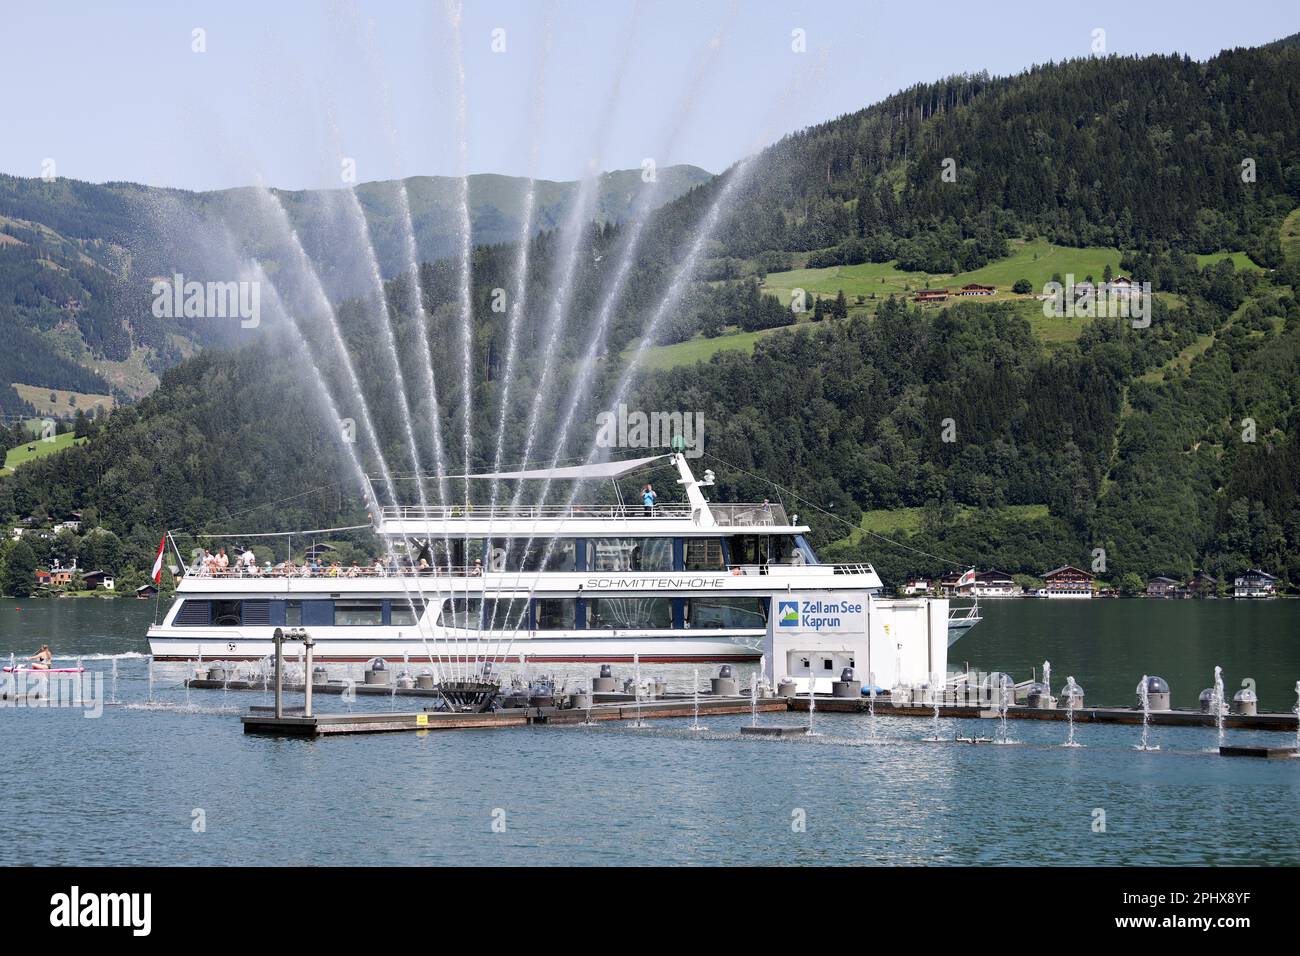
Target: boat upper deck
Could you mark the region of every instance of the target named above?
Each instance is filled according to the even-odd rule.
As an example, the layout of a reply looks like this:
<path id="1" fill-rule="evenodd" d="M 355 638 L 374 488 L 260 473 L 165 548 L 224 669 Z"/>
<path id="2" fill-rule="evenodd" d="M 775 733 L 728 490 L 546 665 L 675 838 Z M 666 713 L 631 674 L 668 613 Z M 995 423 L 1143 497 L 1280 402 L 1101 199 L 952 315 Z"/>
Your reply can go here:
<path id="1" fill-rule="evenodd" d="M 563 506 L 547 505 L 416 505 L 384 506 L 374 520 L 378 534 L 404 537 L 412 535 L 447 534 L 452 536 L 520 533 L 539 536 L 615 534 L 633 529 L 637 535 L 661 536 L 701 534 L 723 528 L 739 532 L 750 530 L 766 533 L 805 533 L 809 528 L 792 523 L 782 504 L 764 503 L 710 503 L 698 508 L 686 503 L 659 504 L 650 509 L 637 505 L 608 504 Z"/>
<path id="2" fill-rule="evenodd" d="M 630 592 L 675 590 L 736 591 L 774 591 L 791 586 L 810 589 L 833 588 L 878 588 L 883 585 L 871 564 L 727 565 L 725 569 L 712 571 L 680 570 L 642 571 L 588 569 L 583 571 L 485 571 L 478 567 L 416 569 L 379 563 L 369 568 L 310 568 L 188 569 L 178 585 L 178 590 L 227 594 L 291 592 L 410 593 L 427 590 L 447 593 L 526 591 L 575 591 L 595 587 Z"/>

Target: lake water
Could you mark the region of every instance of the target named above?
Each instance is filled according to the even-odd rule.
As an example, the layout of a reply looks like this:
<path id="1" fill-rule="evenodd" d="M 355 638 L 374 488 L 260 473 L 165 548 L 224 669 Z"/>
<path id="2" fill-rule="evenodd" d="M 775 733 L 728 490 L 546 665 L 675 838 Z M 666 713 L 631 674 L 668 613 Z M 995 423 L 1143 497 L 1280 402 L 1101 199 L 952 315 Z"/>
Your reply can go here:
<path id="1" fill-rule="evenodd" d="M 1300 864 L 1300 762 L 1218 758 L 1214 730 L 1153 727 L 1158 752 L 1136 752 L 1137 727 L 1082 725 L 1077 749 L 1062 748 L 1065 725 L 1013 720 L 1010 746 L 926 742 L 928 720 L 819 714 L 819 737 L 759 741 L 738 736 L 748 717 L 714 717 L 696 734 L 685 720 L 656 721 L 643 732 L 616 725 L 402 734 L 306 741 L 243 736 L 236 714 L 270 695 L 183 689 L 175 672 L 150 674 L 144 632 L 155 611 L 150 601 L 0 601 L 0 656 L 25 655 L 47 640 L 60 658 L 81 656 L 104 680 L 103 716 L 89 720 L 76 710 L 7 707 L 0 711 L 0 738 L 11 765 L 0 829 L 11 864 L 345 864 L 740 863 L 821 865 L 853 863 Z M 1011 601 L 985 604 L 985 621 L 952 648 L 950 666 L 1009 670 L 1019 681 L 1049 658 L 1057 687 L 1072 673 L 1095 704 L 1128 704 L 1141 673 L 1158 673 L 1171 683 L 1176 706 L 1192 706 L 1220 664 L 1230 692 L 1246 676 L 1257 680 L 1263 710 L 1288 711 L 1300 673 L 1300 602 Z M 944 721 L 943 735 L 995 735 L 995 721 Z M 1228 731 L 1228 741 L 1291 744 L 1291 735 Z M 414 709 L 414 701 L 362 698 L 355 709 Z M 763 723 L 800 723 L 797 715 L 763 715 Z M 343 709 L 340 698 L 324 697 L 320 709 Z"/>

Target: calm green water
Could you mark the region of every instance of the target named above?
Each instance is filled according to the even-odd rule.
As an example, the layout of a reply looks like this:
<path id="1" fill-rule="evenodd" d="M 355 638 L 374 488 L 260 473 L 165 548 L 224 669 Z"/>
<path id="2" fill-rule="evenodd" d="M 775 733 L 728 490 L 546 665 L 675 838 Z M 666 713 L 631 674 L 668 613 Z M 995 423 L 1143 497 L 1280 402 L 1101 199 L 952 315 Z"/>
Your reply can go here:
<path id="1" fill-rule="evenodd" d="M 1069 674 L 1085 689 L 1087 701 L 1099 705 L 1131 705 L 1142 674 L 1158 675 L 1169 681 L 1174 707 L 1196 708 L 1200 692 L 1213 684 L 1214 666 L 1223 667 L 1225 688 L 1229 698 L 1246 678 L 1255 680 L 1262 710 L 1288 711 L 1296 705 L 1295 685 L 1300 678 L 1300 601 L 1152 601 L 1137 599 L 1076 601 L 1015 599 L 982 602 L 984 621 L 949 649 L 949 670 L 959 670 L 968 662 L 973 670 L 1007 670 L 1017 681 L 1026 679 L 1048 659 L 1056 690 Z"/>
<path id="2" fill-rule="evenodd" d="M 759 741 L 738 735 L 747 717 L 709 718 L 702 734 L 680 720 L 657 721 L 645 732 L 614 724 L 293 741 L 242 736 L 236 714 L 269 694 L 186 690 L 175 673 L 150 672 L 143 635 L 153 604 L 130 601 L 5 602 L 0 602 L 0 654 L 27 653 L 47 639 L 59 657 L 81 657 L 103 680 L 103 715 L 89 720 L 75 709 L 0 708 L 0 743 L 10 755 L 40 755 L 11 762 L 0 829 L 9 863 L 157 864 L 586 864 L 609 863 L 720 864 L 1300 864 L 1300 762 L 1218 758 L 1214 730 L 1153 728 L 1157 752 L 1137 753 L 1134 727 L 1080 726 L 1081 749 L 1062 748 L 1063 725 L 1012 720 L 1009 746 L 928 742 L 929 720 L 821 714 L 817 737 Z M 1020 601 L 989 605 L 986 621 L 953 648 L 955 664 L 1007 669 L 1019 679 L 1049 657 L 1057 684 L 1073 673 L 1094 702 L 1124 702 L 1143 671 L 1158 672 L 1172 683 L 1177 702 L 1190 704 L 1220 663 L 1233 687 L 1241 676 L 1255 676 L 1268 709 L 1287 709 L 1300 663 L 1292 641 L 1300 602 L 1243 605 Z M 996 720 L 943 720 L 940 735 L 997 735 Z M 1229 742 L 1291 743 L 1290 735 L 1228 731 Z M 410 709 L 411 701 L 362 698 L 354 709 Z M 800 723 L 796 715 L 765 715 L 764 723 Z M 317 699 L 324 710 L 345 708 L 340 698 Z"/>

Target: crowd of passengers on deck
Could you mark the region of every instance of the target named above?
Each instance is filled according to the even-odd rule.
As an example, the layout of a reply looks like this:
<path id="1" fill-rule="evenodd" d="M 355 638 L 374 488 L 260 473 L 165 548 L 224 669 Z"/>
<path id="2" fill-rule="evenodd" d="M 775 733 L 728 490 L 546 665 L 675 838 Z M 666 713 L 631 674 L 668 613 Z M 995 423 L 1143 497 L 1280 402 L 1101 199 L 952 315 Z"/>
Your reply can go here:
<path id="1" fill-rule="evenodd" d="M 190 568 L 190 573 L 203 577 L 342 577 L 348 578 L 402 575 L 466 574 L 473 576 L 482 575 L 482 561 L 477 559 L 467 568 L 439 566 L 435 568 L 425 556 L 412 563 L 402 564 L 391 557 L 386 561 L 376 557 L 371 563 L 363 564 L 355 560 L 345 567 L 340 561 L 323 561 L 318 557 L 306 557 L 301 564 L 291 559 L 273 564 L 270 560 L 259 564 L 256 556 L 251 550 L 244 550 L 232 561 L 224 548 L 218 548 L 214 553 L 201 548 Z"/>

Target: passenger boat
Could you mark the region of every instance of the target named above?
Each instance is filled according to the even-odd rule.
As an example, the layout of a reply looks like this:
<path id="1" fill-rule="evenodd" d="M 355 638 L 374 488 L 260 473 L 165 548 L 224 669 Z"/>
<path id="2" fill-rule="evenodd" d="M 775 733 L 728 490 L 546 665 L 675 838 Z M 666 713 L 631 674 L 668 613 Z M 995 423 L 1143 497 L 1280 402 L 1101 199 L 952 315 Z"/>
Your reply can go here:
<path id="1" fill-rule="evenodd" d="M 159 661 L 262 659 L 272 653 L 276 628 L 304 628 L 315 640 L 314 659 L 323 663 L 402 658 L 459 667 L 467 662 L 758 662 L 775 628 L 819 630 L 834 618 L 842 629 L 867 627 L 817 613 L 803 621 L 789 621 L 786 606 L 801 595 L 809 608 L 843 597 L 847 606 L 871 607 L 882 646 L 897 644 L 879 679 L 891 680 L 905 669 L 928 675 L 936 657 L 926 644 L 925 663 L 905 668 L 898 662 L 912 654 L 902 622 L 908 611 L 925 610 L 927 633 L 941 629 L 948 616 L 946 600 L 881 598 L 882 580 L 870 564 L 822 564 L 808 541 L 809 528 L 777 503 L 717 503 L 705 499 L 714 474 L 695 477 L 684 455 L 677 453 L 623 461 L 470 476 L 499 481 L 613 481 L 671 460 L 686 501 L 647 508 L 627 505 L 387 505 L 372 516 L 373 528 L 391 557 L 372 568 L 327 572 L 234 568 L 212 573 L 193 563 L 185 568 L 172 605 L 148 633 L 152 655 Z M 975 622 L 966 617 L 934 644 L 945 647 Z M 851 654 L 830 655 L 822 670 L 855 663 Z M 771 621 L 775 606 L 783 621 Z"/>

